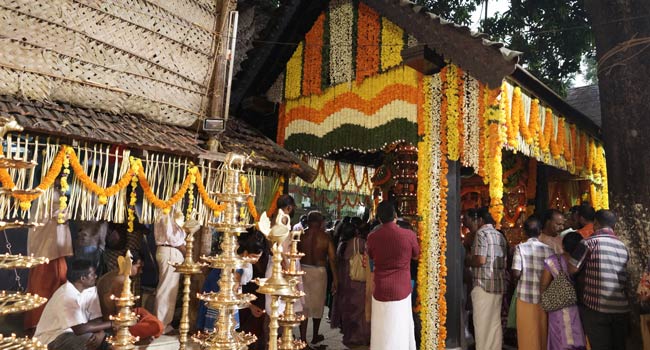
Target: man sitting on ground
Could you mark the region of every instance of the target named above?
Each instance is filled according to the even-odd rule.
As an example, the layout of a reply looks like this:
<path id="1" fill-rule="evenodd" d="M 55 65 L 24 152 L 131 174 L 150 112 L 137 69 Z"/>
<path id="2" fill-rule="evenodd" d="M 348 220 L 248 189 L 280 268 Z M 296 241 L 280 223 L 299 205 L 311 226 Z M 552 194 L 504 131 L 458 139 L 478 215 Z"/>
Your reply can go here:
<path id="1" fill-rule="evenodd" d="M 78 260 L 69 263 L 67 273 L 67 282 L 58 288 L 49 300 L 37 325 L 35 335 L 42 343 L 47 344 L 49 350 L 95 350 L 107 347 L 104 330 L 111 329 L 111 322 L 102 320 L 99 300 L 95 284 L 97 276 L 91 261 Z"/>
<path id="2" fill-rule="evenodd" d="M 103 319 L 108 322 L 110 315 L 116 315 L 119 311 L 110 295 L 120 296 L 125 282 L 125 276 L 119 273 L 119 270 L 112 270 L 101 277 L 97 283 L 97 292 L 100 297 L 100 303 Z M 138 317 L 138 322 L 129 328 L 131 334 L 140 338 L 139 344 L 147 344 L 162 334 L 163 328 L 163 323 L 141 306 L 134 309 Z M 130 277 L 134 277 L 140 274 L 143 262 L 138 252 L 135 250 L 132 254 L 132 263 Z"/>

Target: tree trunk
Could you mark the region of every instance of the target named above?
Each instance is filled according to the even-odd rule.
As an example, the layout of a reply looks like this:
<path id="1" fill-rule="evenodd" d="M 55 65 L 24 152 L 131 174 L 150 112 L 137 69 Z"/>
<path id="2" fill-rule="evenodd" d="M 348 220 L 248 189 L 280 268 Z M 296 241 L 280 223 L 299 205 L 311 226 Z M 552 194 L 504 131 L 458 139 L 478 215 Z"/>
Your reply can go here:
<path id="1" fill-rule="evenodd" d="M 603 134 L 607 159 L 610 199 L 610 207 L 620 216 L 616 229 L 617 233 L 626 244 L 630 252 L 629 266 L 631 294 L 635 294 L 640 274 L 645 267 L 650 250 L 648 230 L 650 226 L 650 127 L 650 23 L 650 0 L 585 0 L 585 4 L 592 27 L 596 45 Z M 632 316 L 634 333 L 638 333 L 638 312 Z M 641 349 L 640 343 L 633 343 L 630 348 Z"/>

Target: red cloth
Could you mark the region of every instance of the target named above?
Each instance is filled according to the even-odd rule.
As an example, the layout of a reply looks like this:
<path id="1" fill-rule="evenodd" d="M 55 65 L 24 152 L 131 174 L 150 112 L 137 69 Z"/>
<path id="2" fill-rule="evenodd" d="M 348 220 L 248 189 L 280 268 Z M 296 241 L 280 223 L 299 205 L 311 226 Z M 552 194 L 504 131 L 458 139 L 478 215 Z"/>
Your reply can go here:
<path id="1" fill-rule="evenodd" d="M 129 328 L 129 330 L 133 336 L 137 336 L 141 339 L 145 339 L 151 337 L 158 337 L 162 334 L 163 330 L 163 323 L 145 309 L 140 307 L 139 307 L 134 310 L 138 317 L 138 322 L 134 325 Z"/>
<path id="2" fill-rule="evenodd" d="M 593 223 L 589 223 L 582 227 L 582 228 L 577 230 L 581 235 L 584 239 L 588 238 L 593 235 L 594 231 L 594 227 Z"/>
<path id="3" fill-rule="evenodd" d="M 41 296 L 49 299 L 60 286 L 66 283 L 67 266 L 65 256 L 52 260 L 47 264 L 42 264 L 32 268 L 29 271 L 27 288 L 27 292 Z M 32 310 L 25 313 L 24 320 L 24 328 L 28 330 L 36 327 L 44 309 L 45 304 L 40 307 Z"/>
<path id="4" fill-rule="evenodd" d="M 404 299 L 412 292 L 410 270 L 410 261 L 419 257 L 420 251 L 416 234 L 412 231 L 398 227 L 394 222 L 383 224 L 383 225 L 368 236 L 367 243 L 367 249 L 369 257 L 374 261 L 374 290 L 373 295 L 376 300 L 384 302 L 391 301 L 398 301 Z"/>

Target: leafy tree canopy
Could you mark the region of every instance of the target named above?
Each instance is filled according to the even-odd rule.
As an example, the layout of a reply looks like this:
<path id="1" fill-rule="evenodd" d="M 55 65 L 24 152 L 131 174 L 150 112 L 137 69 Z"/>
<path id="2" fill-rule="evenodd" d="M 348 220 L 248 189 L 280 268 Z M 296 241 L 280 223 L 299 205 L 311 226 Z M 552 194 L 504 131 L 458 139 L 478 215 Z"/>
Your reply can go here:
<path id="1" fill-rule="evenodd" d="M 508 48 L 523 52 L 520 62 L 533 74 L 563 96 L 580 68 L 580 63 L 585 55 L 593 56 L 593 39 L 587 18 L 583 0 L 511 0 L 509 10 L 482 20 L 480 30 L 490 35 L 492 39 L 504 42 Z M 451 21 L 466 25 L 471 24 L 471 15 L 484 0 L 419 0 L 415 2 L 427 7 L 431 11 Z"/>

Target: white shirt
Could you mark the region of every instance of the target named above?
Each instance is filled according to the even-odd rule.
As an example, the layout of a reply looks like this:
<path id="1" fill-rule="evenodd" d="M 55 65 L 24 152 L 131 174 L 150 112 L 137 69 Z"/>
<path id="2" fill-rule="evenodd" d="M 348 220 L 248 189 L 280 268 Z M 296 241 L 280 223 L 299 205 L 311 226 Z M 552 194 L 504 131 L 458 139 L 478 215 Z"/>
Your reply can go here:
<path id="1" fill-rule="evenodd" d="M 165 214 L 161 211 L 159 211 L 159 215 L 154 225 L 154 233 L 156 245 L 169 245 L 173 247 L 178 247 L 185 244 L 186 233 L 174 220 L 172 212 Z"/>
<path id="2" fill-rule="evenodd" d="M 58 216 L 60 209 L 53 209 L 58 207 L 59 191 L 53 191 L 51 200 L 48 206 L 42 205 L 45 207 L 44 212 L 38 212 L 38 206 L 32 206 L 32 214 L 36 222 L 44 222 L 44 226 L 37 226 L 29 230 L 27 241 L 27 253 L 40 257 L 45 257 L 51 260 L 59 258 L 73 255 L 73 247 L 70 229 L 67 221 L 63 224 L 58 224 Z M 65 219 L 69 219 L 69 215 Z"/>
<path id="3" fill-rule="evenodd" d="M 44 344 L 48 344 L 54 340 L 60 335 L 66 332 L 73 332 L 71 327 L 86 323 L 93 319 L 100 318 L 102 315 L 97 291 L 95 287 L 85 289 L 83 292 L 79 292 L 75 286 L 68 281 L 57 289 L 46 305 L 36 328 L 35 337 Z"/>

